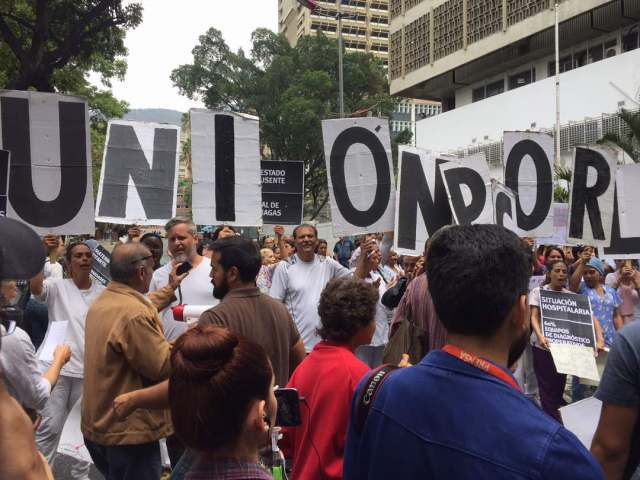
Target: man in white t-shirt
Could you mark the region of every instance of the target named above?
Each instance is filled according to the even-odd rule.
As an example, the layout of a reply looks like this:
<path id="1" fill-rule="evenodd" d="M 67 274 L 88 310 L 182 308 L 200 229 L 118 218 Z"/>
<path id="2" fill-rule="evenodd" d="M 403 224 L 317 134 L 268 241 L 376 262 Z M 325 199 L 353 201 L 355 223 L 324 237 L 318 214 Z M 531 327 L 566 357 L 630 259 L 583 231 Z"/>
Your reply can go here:
<path id="1" fill-rule="evenodd" d="M 332 258 L 316 255 L 315 251 L 318 241 L 316 228 L 309 224 L 302 224 L 294 229 L 293 235 L 296 246 L 296 253 L 278 264 L 273 275 L 272 284 L 269 295 L 285 303 L 299 331 L 304 343 L 306 352 L 310 352 L 320 339 L 316 330 L 320 323 L 317 309 L 321 293 L 328 282 L 335 278 L 350 275 L 350 271 Z M 366 272 L 367 255 L 363 255 L 354 274 L 358 278 L 365 278 Z M 367 254 L 372 250 L 373 244 L 366 250 Z"/>
<path id="2" fill-rule="evenodd" d="M 216 306 L 220 300 L 213 298 L 213 287 L 210 280 L 211 267 L 207 259 L 197 253 L 197 229 L 190 219 L 183 217 L 174 217 L 165 226 L 166 235 L 168 240 L 168 250 L 173 260 L 166 265 L 155 271 L 148 291 L 153 292 L 167 285 L 170 274 L 175 265 L 186 262 L 190 263 L 192 268 L 176 293 L 178 298 L 168 307 L 160 312 L 165 336 L 170 343 L 187 330 L 187 323 L 174 320 L 172 307 L 179 304 Z"/>

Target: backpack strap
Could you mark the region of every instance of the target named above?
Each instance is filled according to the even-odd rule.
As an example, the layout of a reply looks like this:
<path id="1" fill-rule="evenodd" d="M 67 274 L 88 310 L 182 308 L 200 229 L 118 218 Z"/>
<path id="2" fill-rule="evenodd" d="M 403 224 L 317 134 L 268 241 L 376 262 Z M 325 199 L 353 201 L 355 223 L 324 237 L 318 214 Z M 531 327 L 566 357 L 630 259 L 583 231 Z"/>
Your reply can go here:
<path id="1" fill-rule="evenodd" d="M 382 385 L 391 372 L 399 368 L 397 365 L 386 364 L 372 371 L 367 379 L 357 400 L 355 425 L 357 433 L 362 433 L 367 418 L 376 396 Z"/>

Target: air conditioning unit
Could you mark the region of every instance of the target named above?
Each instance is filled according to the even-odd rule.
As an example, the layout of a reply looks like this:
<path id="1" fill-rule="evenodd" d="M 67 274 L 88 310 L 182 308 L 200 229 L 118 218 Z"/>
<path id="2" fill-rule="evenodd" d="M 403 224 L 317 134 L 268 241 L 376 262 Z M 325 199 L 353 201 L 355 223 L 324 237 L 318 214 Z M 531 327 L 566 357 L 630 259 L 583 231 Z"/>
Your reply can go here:
<path id="1" fill-rule="evenodd" d="M 605 58 L 610 58 L 620 54 L 620 49 L 619 45 L 615 45 L 610 47 L 605 48 Z"/>

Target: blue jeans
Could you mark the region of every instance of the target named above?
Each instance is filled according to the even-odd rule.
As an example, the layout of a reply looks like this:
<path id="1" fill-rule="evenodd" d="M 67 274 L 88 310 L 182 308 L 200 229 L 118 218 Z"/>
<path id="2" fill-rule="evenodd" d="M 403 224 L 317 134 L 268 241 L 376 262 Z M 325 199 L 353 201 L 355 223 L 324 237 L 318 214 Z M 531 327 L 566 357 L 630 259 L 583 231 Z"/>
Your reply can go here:
<path id="1" fill-rule="evenodd" d="M 85 444 L 96 467 L 105 478 L 105 480 L 159 480 L 161 472 L 161 458 L 159 442 L 134 445 L 110 446 L 101 445 L 93 442 L 85 437 Z"/>

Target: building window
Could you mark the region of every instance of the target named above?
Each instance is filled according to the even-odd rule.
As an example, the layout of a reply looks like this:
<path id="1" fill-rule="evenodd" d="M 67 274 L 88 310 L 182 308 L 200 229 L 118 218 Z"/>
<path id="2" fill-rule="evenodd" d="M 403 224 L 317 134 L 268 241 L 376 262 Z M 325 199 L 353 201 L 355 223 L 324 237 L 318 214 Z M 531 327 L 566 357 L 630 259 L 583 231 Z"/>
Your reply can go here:
<path id="1" fill-rule="evenodd" d="M 588 53 L 589 63 L 594 63 L 599 61 L 603 59 L 604 58 L 603 45 L 599 44 L 588 49 Z"/>
<path id="2" fill-rule="evenodd" d="M 500 94 L 504 92 L 504 79 L 499 80 L 488 84 L 486 88 L 486 97 L 489 97 L 494 96 Z"/>
<path id="3" fill-rule="evenodd" d="M 573 67 L 573 62 L 572 57 L 573 56 L 569 55 L 564 57 L 559 60 L 560 73 L 563 73 L 572 69 Z M 555 75 L 555 60 L 548 63 L 548 76 L 550 77 Z"/>
<path id="4" fill-rule="evenodd" d="M 574 54 L 574 68 L 578 68 L 586 65 L 587 63 L 587 53 L 586 49 L 581 51 Z"/>
<path id="5" fill-rule="evenodd" d="M 625 52 L 633 50 L 639 48 L 639 38 L 638 27 L 634 27 L 635 31 L 630 32 L 622 36 L 622 51 Z"/>
<path id="6" fill-rule="evenodd" d="M 483 86 L 473 89 L 472 94 L 472 102 L 476 102 L 482 100 L 487 97 L 486 96 L 486 89 L 484 85 Z"/>
<path id="7" fill-rule="evenodd" d="M 535 79 L 534 69 L 530 69 L 516 74 L 511 76 L 510 75 L 508 79 L 509 85 L 509 91 L 523 86 L 532 83 Z"/>

